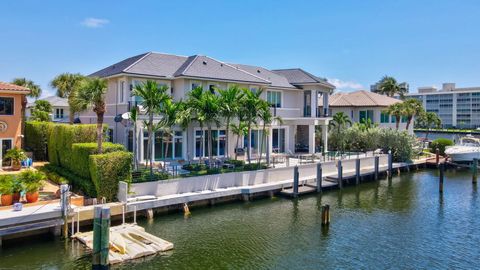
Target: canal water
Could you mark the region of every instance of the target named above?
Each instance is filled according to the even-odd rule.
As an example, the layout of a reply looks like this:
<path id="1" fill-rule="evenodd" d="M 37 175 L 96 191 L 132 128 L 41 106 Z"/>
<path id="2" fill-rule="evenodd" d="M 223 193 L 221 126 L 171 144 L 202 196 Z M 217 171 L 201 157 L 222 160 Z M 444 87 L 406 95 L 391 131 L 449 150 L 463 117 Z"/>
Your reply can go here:
<path id="1" fill-rule="evenodd" d="M 158 216 L 150 223 L 143 219 L 138 222 L 149 232 L 175 243 L 175 249 L 168 253 L 114 267 L 114 269 L 373 269 L 480 269 L 480 201 L 477 187 L 473 185 L 469 171 L 447 171 L 443 197 L 439 196 L 437 170 L 424 170 L 413 173 L 404 173 L 391 181 L 385 180 L 363 184 L 359 187 L 349 187 L 341 191 L 327 191 L 322 196 L 314 195 L 301 197 L 297 200 L 278 198 L 257 200 L 249 203 L 232 203 L 203 208 L 193 209 L 191 217 L 186 219 L 181 213 Z M 26 241 L 7 243 L 0 252 L 0 269 L 89 269 L 91 257 L 82 246 L 45 236 Z M 320 206 L 324 204 L 330 204 L 332 221 L 328 229 L 322 228 Z"/>

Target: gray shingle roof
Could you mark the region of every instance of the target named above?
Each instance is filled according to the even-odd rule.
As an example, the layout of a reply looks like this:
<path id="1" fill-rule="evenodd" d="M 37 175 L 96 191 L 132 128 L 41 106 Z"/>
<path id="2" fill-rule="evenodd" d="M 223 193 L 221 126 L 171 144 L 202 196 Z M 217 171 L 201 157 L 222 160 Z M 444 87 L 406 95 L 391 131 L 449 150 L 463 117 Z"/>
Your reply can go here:
<path id="1" fill-rule="evenodd" d="M 68 100 L 65 98 L 61 98 L 57 96 L 50 96 L 48 97 L 47 97 L 39 99 L 40 100 L 44 100 L 49 102 L 52 106 L 57 107 L 68 107 Z M 28 102 L 27 107 L 31 107 L 35 105 L 34 103 L 29 103 Z"/>
<path id="2" fill-rule="evenodd" d="M 276 87 L 296 88 L 294 84 L 311 83 L 319 83 L 327 87 L 335 87 L 322 79 L 300 69 L 276 70 L 272 71 L 261 67 L 237 64 L 228 64 L 206 56 L 195 55 L 189 57 L 158 53 L 153 52 L 149 52 L 126 59 L 92 74 L 90 76 L 108 77 L 122 73 L 147 75 L 159 77 L 173 78 L 176 77 L 191 77 L 209 79 L 213 79 L 252 83 L 267 84 Z"/>
<path id="3" fill-rule="evenodd" d="M 296 69 L 283 69 L 271 70 L 274 72 L 286 78 L 290 84 L 295 84 L 293 85 L 299 84 L 320 83 L 330 87 L 335 88 L 332 84 L 328 83 L 326 79 L 318 77 L 299 68 L 294 68 Z"/>

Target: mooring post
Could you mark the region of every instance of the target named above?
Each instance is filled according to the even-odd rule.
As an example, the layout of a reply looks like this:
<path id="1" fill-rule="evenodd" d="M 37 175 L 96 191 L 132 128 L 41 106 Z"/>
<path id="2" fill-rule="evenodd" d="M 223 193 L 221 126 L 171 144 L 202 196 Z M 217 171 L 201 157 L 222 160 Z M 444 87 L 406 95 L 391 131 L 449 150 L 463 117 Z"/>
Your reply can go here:
<path id="1" fill-rule="evenodd" d="M 63 220 L 64 221 L 63 228 L 63 236 L 65 239 L 68 238 L 68 219 L 69 207 L 68 202 L 69 204 L 68 195 L 69 188 L 67 184 L 63 184 L 60 187 L 61 200 L 60 198 L 61 205 L 61 208 Z M 72 229 L 72 234 L 73 236 L 74 232 Z"/>
<path id="2" fill-rule="evenodd" d="M 379 172 L 379 156 L 375 156 L 374 159 L 374 176 L 375 180 L 378 180 Z"/>
<path id="3" fill-rule="evenodd" d="M 476 184 L 477 183 L 478 167 L 478 159 L 476 158 L 473 159 L 472 168 L 472 183 Z"/>
<path id="4" fill-rule="evenodd" d="M 439 193 L 443 194 L 444 177 L 444 173 L 445 165 L 443 162 L 441 165 L 440 163 L 439 170 L 440 170 L 439 173 Z"/>
<path id="5" fill-rule="evenodd" d="M 339 159 L 337 164 L 338 168 L 337 166 L 338 174 L 338 185 L 340 189 L 343 188 L 343 170 L 342 161 Z"/>
<path id="6" fill-rule="evenodd" d="M 299 180 L 298 166 L 296 165 L 294 168 L 294 173 L 293 190 L 293 195 L 294 197 L 298 197 Z"/>
<path id="7" fill-rule="evenodd" d="M 101 243 L 101 235 L 102 227 L 101 229 L 102 223 L 101 219 L 102 217 L 102 207 L 100 206 L 95 206 L 94 209 L 94 213 L 93 234 L 93 248 L 92 253 L 92 269 L 100 269 L 100 263 Z"/>
<path id="8" fill-rule="evenodd" d="M 360 170 L 361 160 L 358 158 L 357 157 L 355 164 L 355 172 L 356 180 L 356 184 L 357 186 L 360 182 Z"/>
<path id="9" fill-rule="evenodd" d="M 322 182 L 323 178 L 322 176 L 323 172 L 322 171 L 322 167 L 321 163 L 318 163 L 317 166 L 317 172 L 316 176 L 317 186 L 317 192 L 322 192 Z"/>
<path id="10" fill-rule="evenodd" d="M 105 205 L 102 209 L 101 226 L 102 226 L 101 239 L 101 251 L 100 264 L 102 267 L 102 269 L 108 269 L 109 261 L 109 257 L 110 243 L 109 239 L 111 219 L 110 211 L 110 207 L 106 206 Z"/>
<path id="11" fill-rule="evenodd" d="M 440 152 L 439 148 L 436 148 L 435 152 L 436 156 L 436 163 L 438 167 L 439 164 Z"/>
<path id="12" fill-rule="evenodd" d="M 322 205 L 321 222 L 322 226 L 328 226 L 330 222 L 330 218 L 329 205 L 327 204 L 323 206 Z"/>
<path id="13" fill-rule="evenodd" d="M 393 159 L 392 152 L 390 149 L 388 152 L 388 176 L 391 177 L 392 177 L 393 169 Z"/>

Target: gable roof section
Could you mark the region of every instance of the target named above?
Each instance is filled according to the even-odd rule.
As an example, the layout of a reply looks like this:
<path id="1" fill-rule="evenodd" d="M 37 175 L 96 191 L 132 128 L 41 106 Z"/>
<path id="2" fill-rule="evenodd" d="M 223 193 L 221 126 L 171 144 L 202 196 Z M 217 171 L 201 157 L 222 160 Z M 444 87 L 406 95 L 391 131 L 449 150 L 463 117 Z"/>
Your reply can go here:
<path id="1" fill-rule="evenodd" d="M 206 56 L 194 55 L 196 56 L 189 57 L 185 63 L 175 74 L 175 77 L 185 76 L 189 77 L 208 78 L 224 80 L 244 82 L 249 82 L 265 84 L 270 84 L 270 81 L 262 78 L 237 67 L 231 65 Z"/>
<path id="2" fill-rule="evenodd" d="M 172 78 L 178 69 L 184 64 L 188 57 L 183 56 L 171 55 L 167 54 L 155 53 L 149 53 L 142 58 L 125 69 L 125 73 L 138 74 L 154 76 Z"/>
<path id="3" fill-rule="evenodd" d="M 68 107 L 68 101 L 66 98 L 62 98 L 57 96 L 49 96 L 44 98 L 38 99 L 47 101 L 54 107 Z M 27 107 L 31 107 L 35 105 L 35 103 L 33 102 L 27 104 Z"/>
<path id="4" fill-rule="evenodd" d="M 289 83 L 287 79 L 283 76 L 282 76 L 262 67 L 248 65 L 236 64 L 229 64 L 235 67 L 239 68 L 257 76 L 262 78 L 263 79 L 271 82 L 271 86 L 274 87 L 291 88 L 295 88 L 296 90 L 296 87 Z"/>
<path id="5" fill-rule="evenodd" d="M 137 55 L 126 59 L 107 67 L 91 74 L 88 76 L 103 77 L 107 77 L 115 75 L 123 72 L 129 67 L 148 54 L 149 53 L 145 53 L 143 54 Z"/>
<path id="6" fill-rule="evenodd" d="M 30 89 L 26 88 L 27 87 L 20 86 L 13 84 L 2 82 L 0 82 L 0 91 L 7 92 L 12 92 L 16 93 L 17 92 L 23 94 L 28 94 L 30 93 Z"/>
<path id="7" fill-rule="evenodd" d="M 339 93 L 332 95 L 329 99 L 329 106 L 332 107 L 387 107 L 393 104 L 398 103 L 403 101 L 394 98 L 363 90 L 347 93 Z M 319 100 L 319 106 L 323 106 L 323 100 L 321 97 Z"/>
<path id="8" fill-rule="evenodd" d="M 296 68 L 292 69 L 282 69 L 272 70 L 273 72 L 285 77 L 288 81 L 291 84 L 296 85 L 303 84 L 318 83 L 323 84 L 323 85 L 333 89 L 335 86 L 329 83 L 326 79 L 318 77 L 299 68 Z"/>

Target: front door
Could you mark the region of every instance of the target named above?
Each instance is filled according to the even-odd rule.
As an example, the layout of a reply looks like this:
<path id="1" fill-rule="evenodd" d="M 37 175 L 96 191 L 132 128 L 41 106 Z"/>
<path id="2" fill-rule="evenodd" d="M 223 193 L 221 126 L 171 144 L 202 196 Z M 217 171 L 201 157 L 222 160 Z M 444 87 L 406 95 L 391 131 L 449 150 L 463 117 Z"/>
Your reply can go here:
<path id="1" fill-rule="evenodd" d="M 3 158 L 8 150 L 12 149 L 12 139 L 0 139 L 1 146 L 0 153 L 0 160 L 2 160 L 2 167 L 5 166 L 10 166 L 11 164 L 10 160 L 4 160 Z"/>

